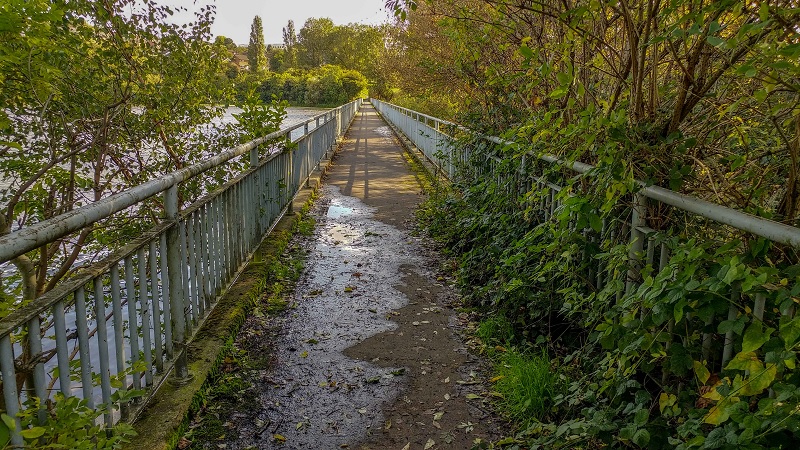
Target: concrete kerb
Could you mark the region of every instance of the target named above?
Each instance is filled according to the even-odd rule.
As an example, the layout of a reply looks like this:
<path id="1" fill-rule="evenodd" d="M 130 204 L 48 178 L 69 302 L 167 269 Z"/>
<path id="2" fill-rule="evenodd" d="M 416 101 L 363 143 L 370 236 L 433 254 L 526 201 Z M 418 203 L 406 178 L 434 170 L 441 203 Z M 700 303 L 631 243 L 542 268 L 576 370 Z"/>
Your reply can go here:
<path id="1" fill-rule="evenodd" d="M 208 380 L 219 369 L 222 353 L 231 337 L 235 337 L 252 305 L 249 298 L 257 288 L 257 278 L 265 276 L 265 265 L 261 261 L 271 256 L 279 257 L 279 244 L 287 238 L 286 233 L 291 234 L 302 216 L 298 214 L 285 214 L 256 250 L 234 283 L 226 290 L 188 347 L 189 369 L 194 378 L 186 385 L 176 386 L 166 383 L 149 399 L 149 404 L 133 425 L 139 435 L 125 448 L 132 449 L 162 450 L 175 447 L 178 432 L 188 425 L 189 417 L 200 401 Z M 309 179 L 308 187 L 300 188 L 292 203 L 296 212 L 313 201 L 325 175 L 346 137 L 346 132 L 344 137 L 338 140 L 328 158 L 321 161 L 319 167 Z"/>

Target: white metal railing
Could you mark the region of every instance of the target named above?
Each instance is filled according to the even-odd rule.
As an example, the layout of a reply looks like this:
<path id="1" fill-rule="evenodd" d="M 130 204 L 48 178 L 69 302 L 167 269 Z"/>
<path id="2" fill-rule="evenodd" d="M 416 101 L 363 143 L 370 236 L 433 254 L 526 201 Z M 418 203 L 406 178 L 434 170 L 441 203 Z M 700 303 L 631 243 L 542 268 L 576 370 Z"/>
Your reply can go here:
<path id="1" fill-rule="evenodd" d="M 642 280 L 641 273 L 646 266 L 656 273 L 669 265 L 669 250 L 665 233 L 647 227 L 648 205 L 664 204 L 698 217 L 792 247 L 796 250 L 800 249 L 800 229 L 656 186 L 649 186 L 639 181 L 640 189 L 633 194 L 631 205 L 625 206 L 616 219 L 603 220 L 601 229 L 596 239 L 630 243 L 627 272 L 623 271 L 622 290 L 617 293 L 618 298 L 637 289 Z M 495 137 L 472 135 L 474 142 L 481 141 L 485 146 L 485 166 L 471 169 L 483 173 L 496 173 L 497 181 L 511 191 L 523 194 L 536 187 L 541 192 L 540 199 L 532 208 L 542 221 L 548 221 L 558 212 L 563 200 L 558 194 L 563 185 L 547 176 L 541 165 L 560 168 L 587 175 L 595 166 L 579 162 L 566 162 L 552 155 L 527 154 L 521 158 L 517 167 L 504 173 L 497 170 L 500 160 L 492 154 L 491 147 L 510 147 L 518 144 Z M 457 145 L 453 132 L 470 132 L 455 124 L 372 98 L 372 103 L 382 116 L 397 128 L 434 164 L 452 180 L 458 167 L 465 167 L 473 151 L 469 145 Z M 766 306 L 767 294 L 757 293 L 747 300 L 735 286 L 730 293 L 730 305 L 727 314 L 716 314 L 695 328 L 702 337 L 702 358 L 720 370 L 732 359 L 735 344 L 740 343 L 731 330 L 722 335 L 712 332 L 721 321 L 734 319 L 745 309 L 744 302 L 751 301 L 749 308 L 758 320 L 765 320 L 765 311 L 776 322 L 783 316 L 794 317 L 795 307 Z M 613 281 L 614 267 L 607 267 L 602 258 L 588 259 L 585 264 L 592 266 L 586 277 L 598 291 Z M 576 230 L 588 234 L 591 230 L 588 226 L 583 230 Z M 571 227 L 577 228 L 571 218 Z"/>
<path id="2" fill-rule="evenodd" d="M 0 370 L 6 414 L 14 418 L 29 398 L 38 397 L 44 403 L 55 391 L 85 399 L 89 407 L 108 406 L 103 419 L 108 426 L 120 417 L 132 421 L 146 402 L 117 401 L 113 393 L 130 389 L 147 389 L 150 396 L 171 371 L 178 380 L 188 378 L 185 347 L 229 283 L 292 203 L 293 198 L 351 123 L 362 103 L 360 99 L 227 151 L 207 160 L 163 176 L 84 207 L 0 237 L 0 264 L 162 193 L 164 198 L 164 221 L 99 262 L 80 270 L 77 275 L 0 320 Z M 222 167 L 240 157 L 249 158 L 247 169 L 220 188 L 182 210 L 178 198 L 179 184 L 211 169 Z M 299 129 L 304 135 L 294 140 L 296 149 L 259 154 L 259 146 L 277 139 L 286 139 Z M 12 435 L 12 444 L 21 445 L 19 419 Z M 121 414 L 111 412 L 118 406 Z"/>

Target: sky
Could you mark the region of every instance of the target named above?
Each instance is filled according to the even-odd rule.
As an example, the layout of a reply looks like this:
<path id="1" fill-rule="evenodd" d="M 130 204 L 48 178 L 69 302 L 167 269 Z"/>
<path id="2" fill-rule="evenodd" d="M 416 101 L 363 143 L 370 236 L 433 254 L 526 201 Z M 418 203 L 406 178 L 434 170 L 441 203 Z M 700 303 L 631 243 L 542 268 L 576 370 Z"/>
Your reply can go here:
<path id="1" fill-rule="evenodd" d="M 305 21 L 309 18 L 329 18 L 337 25 L 352 23 L 378 24 L 387 21 L 388 16 L 384 8 L 384 0 L 178 0 L 163 0 L 158 3 L 170 6 L 183 6 L 191 11 L 202 5 L 210 3 L 216 5 L 216 16 L 212 29 L 215 36 L 227 36 L 239 45 L 245 45 L 249 42 L 250 27 L 255 15 L 259 15 L 262 19 L 266 44 L 282 43 L 282 29 L 290 20 L 294 20 L 296 32 L 299 31 Z M 190 17 L 182 14 L 175 19 L 179 22 L 181 17 Z"/>

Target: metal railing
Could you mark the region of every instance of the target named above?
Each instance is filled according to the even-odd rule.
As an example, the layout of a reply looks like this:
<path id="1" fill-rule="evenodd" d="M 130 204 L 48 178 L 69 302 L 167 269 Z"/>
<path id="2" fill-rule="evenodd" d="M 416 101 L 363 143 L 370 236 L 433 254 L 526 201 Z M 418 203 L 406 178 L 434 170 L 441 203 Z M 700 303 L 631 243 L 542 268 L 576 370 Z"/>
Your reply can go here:
<path id="1" fill-rule="evenodd" d="M 594 244 L 604 241 L 628 243 L 627 271 L 622 271 L 622 281 L 614 277 L 615 267 L 608 267 L 602 258 L 584 255 L 583 263 L 592 268 L 584 276 L 598 290 L 616 281 L 621 288 L 617 293 L 618 299 L 627 293 L 633 293 L 642 282 L 642 273 L 645 269 L 654 274 L 669 266 L 670 250 L 668 244 L 669 230 L 654 230 L 647 226 L 647 211 L 658 210 L 660 203 L 699 219 L 716 223 L 721 232 L 722 240 L 729 240 L 746 232 L 800 250 L 800 229 L 759 217 L 657 186 L 649 186 L 640 182 L 628 205 L 620 205 L 615 218 L 604 219 L 600 231 L 595 233 L 588 225 L 581 229 L 576 226 L 574 218 L 569 218 L 571 229 L 586 236 L 594 233 Z M 540 155 L 529 153 L 521 157 L 515 166 L 500 170 L 501 162 L 494 150 L 518 144 L 495 137 L 473 136 L 473 142 L 479 142 L 483 147 L 481 152 L 477 152 L 468 145 L 458 144 L 451 131 L 469 132 L 459 125 L 374 99 L 370 101 L 385 119 L 402 131 L 427 158 L 452 180 L 458 167 L 464 168 L 473 155 L 479 153 L 484 160 L 481 164 L 472 159 L 470 169 L 480 174 L 490 174 L 507 190 L 521 195 L 534 190 L 538 190 L 538 202 L 530 206 L 540 221 L 549 221 L 557 216 L 565 198 L 558 193 L 564 188 L 566 179 L 578 174 L 589 174 L 595 167 L 581 162 L 568 162 L 551 155 Z M 776 323 L 783 316 L 794 317 L 795 306 L 766 305 L 767 295 L 759 292 L 747 299 L 735 285 L 730 290 L 728 314 L 717 314 L 696 323 L 694 328 L 702 338 L 702 358 L 714 367 L 708 367 L 712 371 L 724 368 L 732 358 L 735 345 L 741 343 L 731 330 L 721 335 L 713 331 L 723 320 L 735 320 L 747 307 L 758 320 L 764 320 L 766 311 Z M 553 178 L 554 167 L 566 172 Z M 750 306 L 743 306 L 746 301 L 752 302 Z M 670 320 L 669 329 L 675 324 Z"/>
<path id="2" fill-rule="evenodd" d="M 293 198 L 346 131 L 362 104 L 360 99 L 202 161 L 81 208 L 0 237 L 0 262 L 5 262 L 162 193 L 164 221 L 99 262 L 86 267 L 60 285 L 0 320 L 0 370 L 6 414 L 15 418 L 27 399 L 38 396 L 43 406 L 55 391 L 84 399 L 91 409 L 105 405 L 104 424 L 111 425 L 119 418 L 133 420 L 146 402 L 128 400 L 121 394 L 130 389 L 147 389 L 150 396 L 172 371 L 177 382 L 189 378 L 185 351 L 186 345 L 264 237 L 291 206 Z M 209 170 L 235 161 L 240 157 L 247 158 L 247 169 L 217 190 L 181 210 L 178 196 L 180 184 Z M 303 132 L 289 150 L 284 146 L 268 153 L 258 149 L 268 143 L 289 138 L 296 129 Z M 22 444 L 19 419 L 12 435 L 12 444 Z M 25 352 L 28 367 L 21 369 L 20 353 Z M 113 341 L 113 352 L 109 351 L 109 341 Z"/>

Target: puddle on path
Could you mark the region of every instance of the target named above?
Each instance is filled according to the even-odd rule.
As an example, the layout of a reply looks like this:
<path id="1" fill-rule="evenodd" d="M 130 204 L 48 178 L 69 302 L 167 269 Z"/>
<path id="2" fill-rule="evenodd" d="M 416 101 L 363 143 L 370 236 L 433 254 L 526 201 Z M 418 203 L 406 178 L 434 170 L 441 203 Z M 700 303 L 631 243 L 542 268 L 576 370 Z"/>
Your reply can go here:
<path id="1" fill-rule="evenodd" d="M 397 397 L 408 378 L 399 367 L 384 367 L 344 356 L 345 349 L 374 335 L 398 328 L 390 319 L 392 311 L 408 304 L 408 297 L 394 286 L 403 285 L 401 266 L 422 266 L 420 247 L 406 232 L 372 219 L 374 209 L 355 198 L 342 195 L 336 187 L 327 185 L 314 213 L 317 225 L 305 272 L 298 283 L 294 296 L 296 306 L 277 320 L 283 321 L 282 331 L 273 346 L 272 370 L 264 373 L 265 383 L 259 394 L 262 411 L 237 411 L 230 422 L 236 428 L 227 433 L 228 448 L 332 449 L 362 441 L 370 429 L 379 429 L 384 426 L 383 408 Z M 287 439 L 282 444 L 276 441 L 275 434 Z"/>

